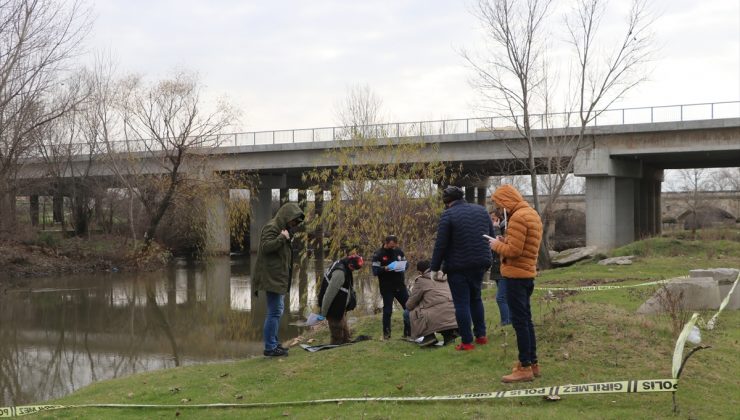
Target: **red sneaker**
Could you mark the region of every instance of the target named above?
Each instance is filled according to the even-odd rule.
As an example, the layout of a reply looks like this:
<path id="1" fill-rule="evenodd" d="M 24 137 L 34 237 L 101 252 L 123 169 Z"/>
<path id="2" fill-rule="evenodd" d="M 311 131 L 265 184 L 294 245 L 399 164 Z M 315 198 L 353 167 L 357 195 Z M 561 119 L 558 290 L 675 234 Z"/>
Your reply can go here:
<path id="1" fill-rule="evenodd" d="M 476 337 L 475 342 L 480 345 L 484 345 L 488 343 L 488 340 L 486 336 L 482 336 L 480 337 Z"/>
<path id="2" fill-rule="evenodd" d="M 474 349 L 475 347 L 472 343 L 468 344 L 464 343 L 461 343 L 455 347 L 456 350 L 461 351 L 469 351 Z"/>

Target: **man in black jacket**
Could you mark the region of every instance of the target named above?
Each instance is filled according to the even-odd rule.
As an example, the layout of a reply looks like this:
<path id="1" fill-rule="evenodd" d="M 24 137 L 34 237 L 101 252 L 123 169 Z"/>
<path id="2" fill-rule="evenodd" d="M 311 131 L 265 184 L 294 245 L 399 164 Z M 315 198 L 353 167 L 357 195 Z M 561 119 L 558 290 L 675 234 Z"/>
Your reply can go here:
<path id="1" fill-rule="evenodd" d="M 406 305 L 409 295 L 405 283 L 404 271 L 392 268 L 401 262 L 405 265 L 406 261 L 404 253 L 398 246 L 398 238 L 394 235 L 388 235 L 384 241 L 384 245 L 374 253 L 372 261 L 372 267 L 373 275 L 378 275 L 380 291 L 383 301 L 383 335 L 385 339 L 390 339 L 391 335 L 391 320 L 394 299 L 398 301 L 402 308 L 406 309 Z M 408 320 L 404 317 L 404 337 L 410 337 L 410 325 Z M 393 262 L 393 266 L 389 267 Z"/>
<path id="2" fill-rule="evenodd" d="M 455 313 L 462 341 L 460 345 L 456 346 L 457 350 L 474 350 L 473 335 L 477 344 L 487 344 L 485 317 L 481 294 L 483 276 L 492 263 L 492 256 L 489 243 L 482 235 L 494 236 L 493 224 L 485 208 L 479 205 L 467 203 L 464 199 L 464 193 L 460 187 L 450 186 L 443 190 L 442 196 L 446 209 L 441 215 L 431 263 L 432 279 L 439 275 L 443 262 L 455 308 Z M 471 318 L 473 330 L 471 335 Z"/>

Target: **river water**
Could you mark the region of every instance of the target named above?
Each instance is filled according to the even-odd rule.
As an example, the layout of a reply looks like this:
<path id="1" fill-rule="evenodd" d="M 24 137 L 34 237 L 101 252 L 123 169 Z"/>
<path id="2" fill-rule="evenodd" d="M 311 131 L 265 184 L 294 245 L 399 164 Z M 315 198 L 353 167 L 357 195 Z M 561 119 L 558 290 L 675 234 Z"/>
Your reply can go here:
<path id="1" fill-rule="evenodd" d="M 80 275 L 67 275 L 28 280 L 22 288 L 3 289 L 0 293 L 0 406 L 35 403 L 66 395 L 93 382 L 141 372 L 178 366 L 239 359 L 262 354 L 262 328 L 266 306 L 263 293 L 255 298 L 251 283 L 249 257 L 224 257 L 197 264 L 179 259 L 165 270 L 151 273 L 104 273 Z M 302 333 L 301 322 L 314 303 L 317 291 L 316 274 L 312 268 L 296 271 L 292 289 L 285 302 L 285 311 L 278 335 L 282 341 Z M 376 280 L 365 269 L 356 280 L 358 306 L 352 317 L 372 313 L 381 306 Z"/>

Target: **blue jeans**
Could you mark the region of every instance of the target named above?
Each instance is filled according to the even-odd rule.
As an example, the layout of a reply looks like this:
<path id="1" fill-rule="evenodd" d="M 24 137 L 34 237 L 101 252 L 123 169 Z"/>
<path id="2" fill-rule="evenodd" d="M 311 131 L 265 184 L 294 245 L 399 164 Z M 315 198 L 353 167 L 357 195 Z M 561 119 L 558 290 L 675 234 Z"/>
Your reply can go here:
<path id="1" fill-rule="evenodd" d="M 264 349 L 267 351 L 271 351 L 275 349 L 279 343 L 278 336 L 278 331 L 280 320 L 284 310 L 284 295 L 267 291 L 266 293 L 267 305 L 267 311 L 263 329 Z"/>
<path id="2" fill-rule="evenodd" d="M 485 315 L 483 304 L 481 297 L 481 290 L 483 277 L 486 271 L 485 269 L 475 269 L 458 272 L 448 273 L 448 282 L 452 296 L 455 309 L 455 314 L 462 343 L 467 344 L 472 343 L 474 333 L 475 337 L 486 337 Z M 471 335 L 471 319 L 472 321 L 473 332 Z"/>
<path id="3" fill-rule="evenodd" d="M 501 326 L 510 325 L 511 323 L 510 310 L 508 305 L 506 296 L 507 294 L 507 284 L 505 280 L 501 278 L 495 280 L 497 287 L 496 299 L 497 305 L 499 309 Z"/>
<path id="4" fill-rule="evenodd" d="M 384 336 L 389 336 L 391 333 L 391 319 L 393 308 L 393 303 L 394 299 L 398 301 L 402 308 L 404 309 L 409 296 L 408 291 L 405 286 L 397 290 L 390 289 L 381 291 L 381 294 L 383 302 L 383 314 L 382 323 Z M 404 336 L 410 336 L 410 323 L 408 322 L 406 317 L 404 317 Z"/>
<path id="5" fill-rule="evenodd" d="M 518 356 L 519 360 L 524 367 L 528 366 L 537 362 L 535 329 L 532 321 L 530 300 L 534 287 L 534 279 L 504 279 L 507 288 L 506 292 L 508 305 L 510 310 L 512 323 L 517 336 Z"/>

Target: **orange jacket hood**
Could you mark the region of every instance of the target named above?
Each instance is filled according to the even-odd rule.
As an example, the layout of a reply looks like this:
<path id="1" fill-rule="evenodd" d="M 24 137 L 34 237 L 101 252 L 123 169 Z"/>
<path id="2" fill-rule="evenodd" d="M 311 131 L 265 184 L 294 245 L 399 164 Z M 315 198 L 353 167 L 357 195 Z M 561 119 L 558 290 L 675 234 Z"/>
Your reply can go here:
<path id="1" fill-rule="evenodd" d="M 508 184 L 504 184 L 496 189 L 492 196 L 492 201 L 500 208 L 505 208 L 509 213 L 513 213 L 522 202 L 526 203 L 526 202 L 520 193 L 512 186 Z"/>

